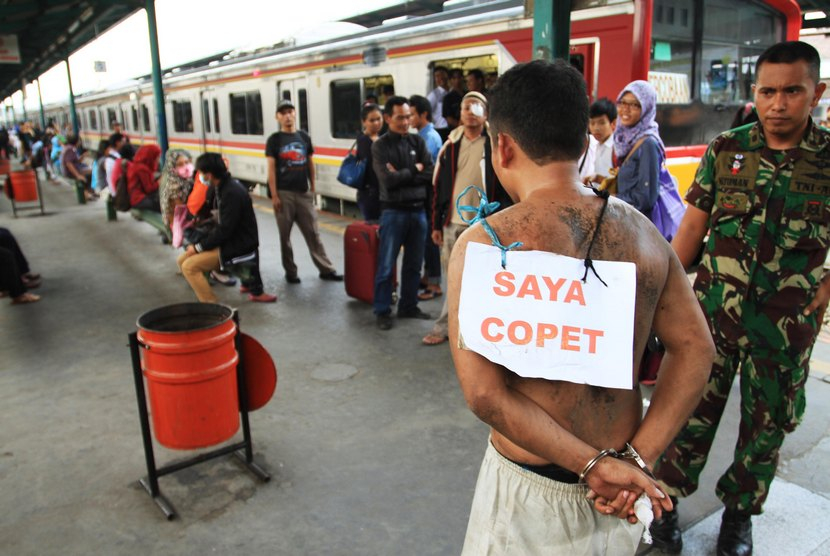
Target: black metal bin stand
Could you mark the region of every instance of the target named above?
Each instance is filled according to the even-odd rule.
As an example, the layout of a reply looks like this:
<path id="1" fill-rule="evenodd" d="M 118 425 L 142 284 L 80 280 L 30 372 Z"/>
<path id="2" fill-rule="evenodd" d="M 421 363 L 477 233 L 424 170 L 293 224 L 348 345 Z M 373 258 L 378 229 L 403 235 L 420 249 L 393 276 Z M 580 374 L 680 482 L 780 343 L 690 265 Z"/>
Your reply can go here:
<path id="1" fill-rule="evenodd" d="M 218 457 L 233 454 L 245 465 L 247 469 L 263 482 L 268 482 L 271 478 L 268 472 L 255 462 L 253 456 L 253 446 L 250 429 L 248 411 L 248 398 L 238 313 L 234 311 L 233 319 L 236 324 L 235 346 L 238 354 L 238 362 L 236 372 L 241 423 L 243 431 L 243 441 L 197 455 L 189 459 L 161 467 L 156 466 L 144 381 L 141 366 L 137 332 L 133 332 L 128 335 L 143 442 L 148 476 L 138 479 L 140 483 L 165 515 L 167 520 L 173 520 L 177 514 L 173 506 L 160 490 L 158 480 L 161 477 Z"/>

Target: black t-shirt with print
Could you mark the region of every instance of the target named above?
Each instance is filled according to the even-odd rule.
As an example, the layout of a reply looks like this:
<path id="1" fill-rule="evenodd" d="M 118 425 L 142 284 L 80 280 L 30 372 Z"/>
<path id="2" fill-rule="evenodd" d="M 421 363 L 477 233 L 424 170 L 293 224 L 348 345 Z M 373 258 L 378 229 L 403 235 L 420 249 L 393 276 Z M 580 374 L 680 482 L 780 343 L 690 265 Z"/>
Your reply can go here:
<path id="1" fill-rule="evenodd" d="M 266 156 L 275 158 L 277 166 L 277 187 L 278 191 L 306 192 L 309 188 L 309 174 L 308 170 L 313 152 L 313 147 L 310 136 L 301 129 L 293 133 L 278 132 L 271 135 L 267 140 L 265 152 Z"/>

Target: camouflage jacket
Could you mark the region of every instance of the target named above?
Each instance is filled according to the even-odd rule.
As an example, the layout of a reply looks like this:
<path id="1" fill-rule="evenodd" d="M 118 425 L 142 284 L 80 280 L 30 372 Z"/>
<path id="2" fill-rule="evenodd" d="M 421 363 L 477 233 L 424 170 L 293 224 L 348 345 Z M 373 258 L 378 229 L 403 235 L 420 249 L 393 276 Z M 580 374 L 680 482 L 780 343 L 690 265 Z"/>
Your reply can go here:
<path id="1" fill-rule="evenodd" d="M 692 205 L 708 213 L 710 233 L 695 284 L 695 290 L 717 339 L 738 343 L 749 334 L 749 341 L 763 341 L 768 345 L 799 349 L 811 347 L 817 330 L 815 313 L 806 319 L 800 313 L 813 297 L 821 280 L 830 237 L 830 133 L 811 123 L 804 138 L 797 147 L 784 151 L 774 151 L 766 146 L 760 124 L 751 124 L 721 134 L 708 146 L 686 199 Z"/>

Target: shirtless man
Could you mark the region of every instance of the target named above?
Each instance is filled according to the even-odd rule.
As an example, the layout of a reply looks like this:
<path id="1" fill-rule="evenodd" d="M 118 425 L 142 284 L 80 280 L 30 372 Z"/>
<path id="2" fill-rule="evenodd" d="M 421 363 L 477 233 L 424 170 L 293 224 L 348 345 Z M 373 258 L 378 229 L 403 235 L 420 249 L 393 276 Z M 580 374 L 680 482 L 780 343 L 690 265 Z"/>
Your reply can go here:
<path id="1" fill-rule="evenodd" d="M 707 379 L 714 352 L 707 326 L 681 265 L 653 224 L 625 202 L 602 198 L 580 184 L 576 161 L 582 152 L 587 131 L 588 105 L 584 79 L 567 63 L 535 61 L 508 70 L 489 93 L 492 159 L 497 176 L 516 205 L 486 219 L 503 245 L 523 241 L 522 250 L 545 251 L 581 259 L 590 257 L 594 260 L 635 262 L 636 266 L 633 367 L 624 366 L 632 375 L 633 390 L 613 389 L 561 381 L 524 378 L 459 345 L 459 298 L 468 243 L 492 244 L 481 223 L 470 227 L 459 239 L 452 254 L 449 269 L 449 339 L 460 384 L 470 409 L 491 428 L 490 443 L 480 472 L 462 554 L 635 554 L 642 528 L 631 510 L 640 493 L 647 492 L 657 518 L 672 502 L 634 460 L 605 456 L 589 466 L 602 449 L 624 450 L 629 442 L 649 469 L 693 411 Z M 642 419 L 642 403 L 635 376 L 651 329 L 666 345 L 666 354 L 648 412 Z"/>

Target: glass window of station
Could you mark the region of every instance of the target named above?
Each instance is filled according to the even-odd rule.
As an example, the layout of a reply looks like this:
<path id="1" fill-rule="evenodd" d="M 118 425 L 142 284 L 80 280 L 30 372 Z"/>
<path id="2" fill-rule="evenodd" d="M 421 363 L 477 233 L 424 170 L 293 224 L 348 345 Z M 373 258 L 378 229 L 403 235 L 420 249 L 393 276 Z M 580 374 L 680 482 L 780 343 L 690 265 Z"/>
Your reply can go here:
<path id="1" fill-rule="evenodd" d="M 759 2 L 726 0 L 654 0 L 653 27 L 649 79 L 658 91 L 658 102 L 662 104 L 686 104 L 696 101 L 709 105 L 735 105 L 752 99 L 751 86 L 755 79 L 754 66 L 759 55 L 769 46 L 784 39 L 784 19 L 779 13 Z"/>

